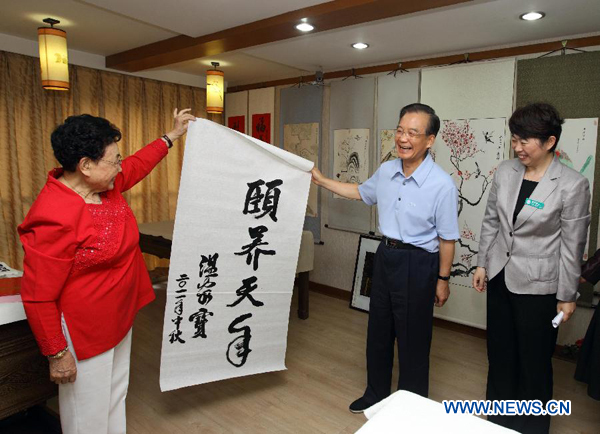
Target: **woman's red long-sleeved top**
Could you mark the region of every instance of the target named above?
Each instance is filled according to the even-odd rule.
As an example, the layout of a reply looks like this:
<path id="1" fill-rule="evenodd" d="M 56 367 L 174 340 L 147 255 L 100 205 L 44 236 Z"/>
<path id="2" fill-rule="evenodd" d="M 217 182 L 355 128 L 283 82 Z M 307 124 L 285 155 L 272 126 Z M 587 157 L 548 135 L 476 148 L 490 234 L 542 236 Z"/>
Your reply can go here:
<path id="1" fill-rule="evenodd" d="M 155 298 L 139 245 L 139 233 L 136 220 L 122 194 L 143 179 L 167 154 L 168 148 L 159 138 L 122 162 L 122 171 L 115 179 L 114 188 L 101 194 L 102 204 L 88 204 L 76 193 L 58 181 L 63 169 L 52 169 L 45 185 L 18 230 L 25 252 L 21 294 L 27 318 L 43 355 L 55 354 L 67 346 L 61 325 L 61 313 L 65 319 L 77 358 L 83 360 L 102 353 L 116 346 L 127 334 L 139 309 Z"/>

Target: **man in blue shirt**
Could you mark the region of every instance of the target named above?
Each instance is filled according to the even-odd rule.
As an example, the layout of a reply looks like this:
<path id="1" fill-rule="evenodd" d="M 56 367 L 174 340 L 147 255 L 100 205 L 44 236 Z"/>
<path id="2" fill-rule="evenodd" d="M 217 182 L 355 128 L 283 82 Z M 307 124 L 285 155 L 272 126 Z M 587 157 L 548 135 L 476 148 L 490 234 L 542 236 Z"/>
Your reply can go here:
<path id="1" fill-rule="evenodd" d="M 358 413 L 390 395 L 394 353 L 394 340 L 398 341 L 399 371 L 398 389 L 408 390 L 424 396 L 428 396 L 429 374 L 429 356 L 432 333 L 433 306 L 443 307 L 450 294 L 448 283 L 454 254 L 454 241 L 459 239 L 458 222 L 458 191 L 452 178 L 435 163 L 428 151 L 433 146 L 441 121 L 430 106 L 415 103 L 402 108 L 395 136 L 396 149 L 399 159 L 383 163 L 371 178 L 361 185 L 340 182 L 327 178 L 315 167 L 312 172 L 314 183 L 342 196 L 378 206 L 379 228 L 384 237 L 376 253 L 372 282 L 367 340 L 367 387 L 364 395 L 350 405 L 350 411 Z"/>

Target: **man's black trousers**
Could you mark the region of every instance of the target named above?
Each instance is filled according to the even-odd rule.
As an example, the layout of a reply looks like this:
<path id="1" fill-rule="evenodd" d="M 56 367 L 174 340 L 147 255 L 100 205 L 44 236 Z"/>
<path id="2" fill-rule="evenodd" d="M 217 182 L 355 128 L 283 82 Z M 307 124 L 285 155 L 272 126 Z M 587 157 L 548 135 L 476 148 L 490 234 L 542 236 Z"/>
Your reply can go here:
<path id="1" fill-rule="evenodd" d="M 416 248 L 410 249 L 393 249 L 381 243 L 376 252 L 370 300 L 367 342 L 367 370 L 368 384 L 363 398 L 371 405 L 390 395 L 394 353 L 394 341 L 398 342 L 399 372 L 398 389 L 407 390 L 426 397 L 428 393 L 429 377 L 429 357 L 432 334 L 433 308 L 439 267 L 439 254 Z"/>

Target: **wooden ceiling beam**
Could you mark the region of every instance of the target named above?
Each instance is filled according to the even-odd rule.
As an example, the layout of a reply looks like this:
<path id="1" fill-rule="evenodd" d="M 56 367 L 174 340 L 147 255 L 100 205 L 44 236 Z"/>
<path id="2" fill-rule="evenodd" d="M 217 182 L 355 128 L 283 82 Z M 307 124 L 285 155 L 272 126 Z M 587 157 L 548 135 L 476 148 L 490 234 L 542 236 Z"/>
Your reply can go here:
<path id="1" fill-rule="evenodd" d="M 308 18 L 310 23 L 315 27 L 311 34 L 398 16 L 410 14 L 474 1 L 472 0 L 336 0 L 272 17 L 211 34 L 195 38 L 182 35 L 105 57 L 106 67 L 129 72 L 136 72 L 148 69 L 166 66 L 185 61 L 224 53 L 301 36 L 295 27 L 302 18 Z"/>

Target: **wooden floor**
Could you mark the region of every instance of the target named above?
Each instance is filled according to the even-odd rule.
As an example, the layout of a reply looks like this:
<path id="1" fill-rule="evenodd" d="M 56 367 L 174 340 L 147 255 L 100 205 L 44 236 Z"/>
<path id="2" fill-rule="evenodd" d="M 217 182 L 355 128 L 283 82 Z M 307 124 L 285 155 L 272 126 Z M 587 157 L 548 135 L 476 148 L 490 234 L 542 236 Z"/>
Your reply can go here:
<path id="1" fill-rule="evenodd" d="M 367 314 L 348 308 L 347 302 L 315 293 L 310 294 L 310 319 L 302 321 L 297 318 L 295 302 L 291 310 L 286 363 L 288 370 L 207 384 L 165 393 L 159 391 L 159 367 L 165 293 L 158 290 L 158 299 L 139 313 L 134 328 L 130 387 L 127 402 L 128 434 L 164 433 L 172 434 L 185 433 L 295 433 L 353 433 L 365 423 L 365 416 L 352 414 L 348 411 L 349 402 L 362 395 L 365 385 L 365 345 Z M 430 398 L 439 401 L 446 399 L 484 399 L 487 365 L 485 340 L 442 328 L 435 328 L 432 348 Z M 553 418 L 551 433 L 600 433 L 600 403 L 586 396 L 584 385 L 573 380 L 574 363 L 554 359 L 555 375 L 555 399 L 571 399 L 573 415 Z"/>

